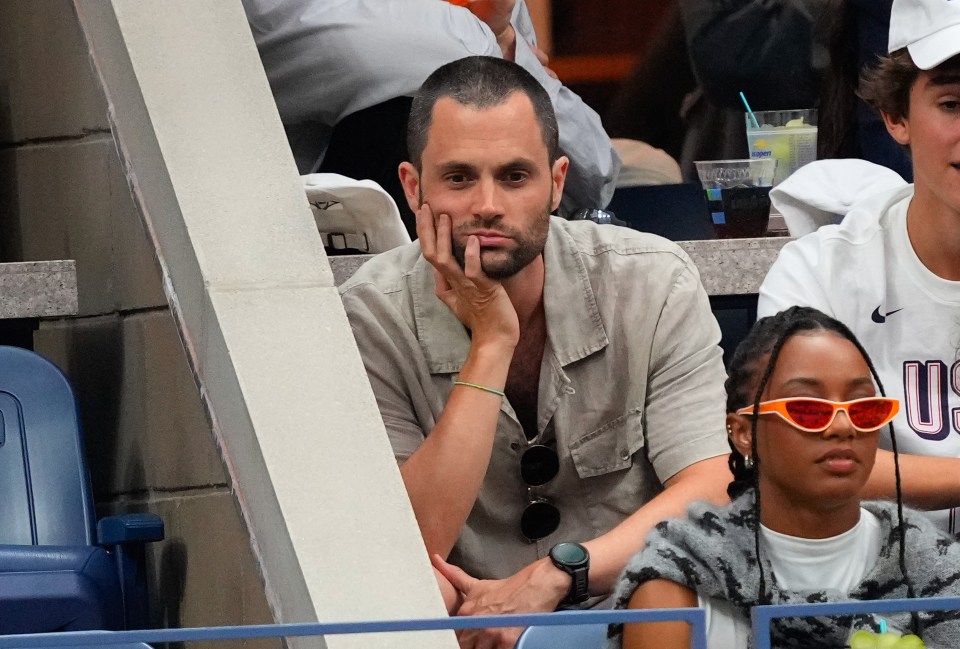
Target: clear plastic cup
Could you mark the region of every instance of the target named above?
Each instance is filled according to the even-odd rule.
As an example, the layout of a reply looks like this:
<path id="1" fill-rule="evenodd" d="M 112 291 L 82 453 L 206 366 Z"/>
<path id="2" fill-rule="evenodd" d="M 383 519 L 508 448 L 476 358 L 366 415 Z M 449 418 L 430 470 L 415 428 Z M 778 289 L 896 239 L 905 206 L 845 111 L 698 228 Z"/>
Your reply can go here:
<path id="1" fill-rule="evenodd" d="M 745 113 L 747 143 L 751 159 L 765 159 L 774 158 L 778 160 L 778 170 L 773 184 L 776 185 L 802 166 L 816 159 L 817 139 L 817 111 L 813 109 L 796 109 L 798 110 L 760 111 L 753 113 L 757 121 L 756 126 L 750 113 Z"/>
<path id="2" fill-rule="evenodd" d="M 741 187 L 757 187 L 773 185 L 778 164 L 778 160 L 772 157 L 760 158 L 707 161 L 696 161 L 695 164 L 699 178 L 704 189 L 727 189 Z"/>
<path id="3" fill-rule="evenodd" d="M 710 161 L 695 161 L 699 178 L 704 188 L 718 238 L 751 238 L 765 236 L 769 223 L 770 203 L 769 194 L 778 166 L 778 160 L 772 158 Z"/>

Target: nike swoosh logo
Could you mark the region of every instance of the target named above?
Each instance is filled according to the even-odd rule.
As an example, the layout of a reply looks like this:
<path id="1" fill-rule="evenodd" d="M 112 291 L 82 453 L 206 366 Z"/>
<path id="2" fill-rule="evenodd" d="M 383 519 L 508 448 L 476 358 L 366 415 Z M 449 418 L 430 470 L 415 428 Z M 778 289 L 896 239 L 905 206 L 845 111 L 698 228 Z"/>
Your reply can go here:
<path id="1" fill-rule="evenodd" d="M 897 309 L 886 313 L 885 315 L 880 313 L 880 305 L 872 312 L 871 317 L 872 321 L 876 323 L 881 324 L 885 323 L 887 317 L 900 311 L 904 308 Z"/>

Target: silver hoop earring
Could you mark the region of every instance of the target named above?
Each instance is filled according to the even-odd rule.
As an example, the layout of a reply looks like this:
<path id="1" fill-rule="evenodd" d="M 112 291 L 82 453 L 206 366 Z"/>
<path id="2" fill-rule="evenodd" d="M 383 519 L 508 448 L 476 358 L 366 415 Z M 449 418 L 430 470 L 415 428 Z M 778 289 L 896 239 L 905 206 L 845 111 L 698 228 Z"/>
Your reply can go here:
<path id="1" fill-rule="evenodd" d="M 752 457 L 750 456 L 746 456 L 745 455 L 743 464 L 746 469 L 752 469 L 754 466 L 754 461 Z"/>

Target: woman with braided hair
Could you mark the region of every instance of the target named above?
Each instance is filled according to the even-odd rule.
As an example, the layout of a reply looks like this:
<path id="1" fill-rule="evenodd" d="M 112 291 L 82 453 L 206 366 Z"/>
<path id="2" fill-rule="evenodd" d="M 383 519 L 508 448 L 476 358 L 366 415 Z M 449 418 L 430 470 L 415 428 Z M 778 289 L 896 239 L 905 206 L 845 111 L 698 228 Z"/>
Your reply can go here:
<path id="1" fill-rule="evenodd" d="M 960 595 L 960 545 L 918 513 L 905 509 L 899 496 L 899 470 L 894 462 L 898 492 L 897 502 L 861 502 L 861 494 L 874 464 L 880 429 L 888 427 L 896 459 L 896 437 L 890 423 L 900 408 L 896 400 L 883 397 L 883 389 L 867 353 L 846 326 L 810 307 L 795 307 L 758 321 L 732 358 L 727 381 L 727 428 L 732 451 L 729 462 L 734 478 L 728 490 L 733 502 L 723 507 L 701 502 L 692 506 L 684 518 L 662 522 L 648 537 L 646 547 L 629 561 L 616 590 L 617 607 L 643 608 L 706 607 L 709 645 L 712 649 L 749 647 L 749 609 L 754 605 Z M 960 620 L 952 613 L 869 615 L 779 619 L 772 626 L 773 647 L 846 648 L 853 633 L 883 631 L 920 635 L 929 647 L 960 647 Z M 611 626 L 610 647 L 671 649 L 689 646 L 689 626 L 680 622 Z"/>

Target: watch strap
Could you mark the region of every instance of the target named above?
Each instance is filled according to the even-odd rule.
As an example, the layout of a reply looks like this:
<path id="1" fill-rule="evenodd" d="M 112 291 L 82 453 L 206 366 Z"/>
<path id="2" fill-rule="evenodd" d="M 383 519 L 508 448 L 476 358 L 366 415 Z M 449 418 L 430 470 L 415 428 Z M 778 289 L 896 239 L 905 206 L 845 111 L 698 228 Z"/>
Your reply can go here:
<path id="1" fill-rule="evenodd" d="M 559 604 L 565 605 L 581 603 L 589 598 L 589 554 L 584 546 L 577 543 L 566 542 L 555 545 L 550 551 L 549 555 L 554 565 L 571 576 L 571 583 L 569 591 Z M 574 546 L 582 553 L 583 559 L 572 561 L 564 559 L 563 553 L 557 553 L 558 549 L 567 546 Z"/>
<path id="2" fill-rule="evenodd" d="M 568 593 L 561 603 L 566 604 L 576 604 L 585 601 L 589 596 L 588 573 L 588 566 L 585 566 L 577 568 L 569 569 L 567 571 L 571 576 L 572 580 L 570 589 Z"/>

